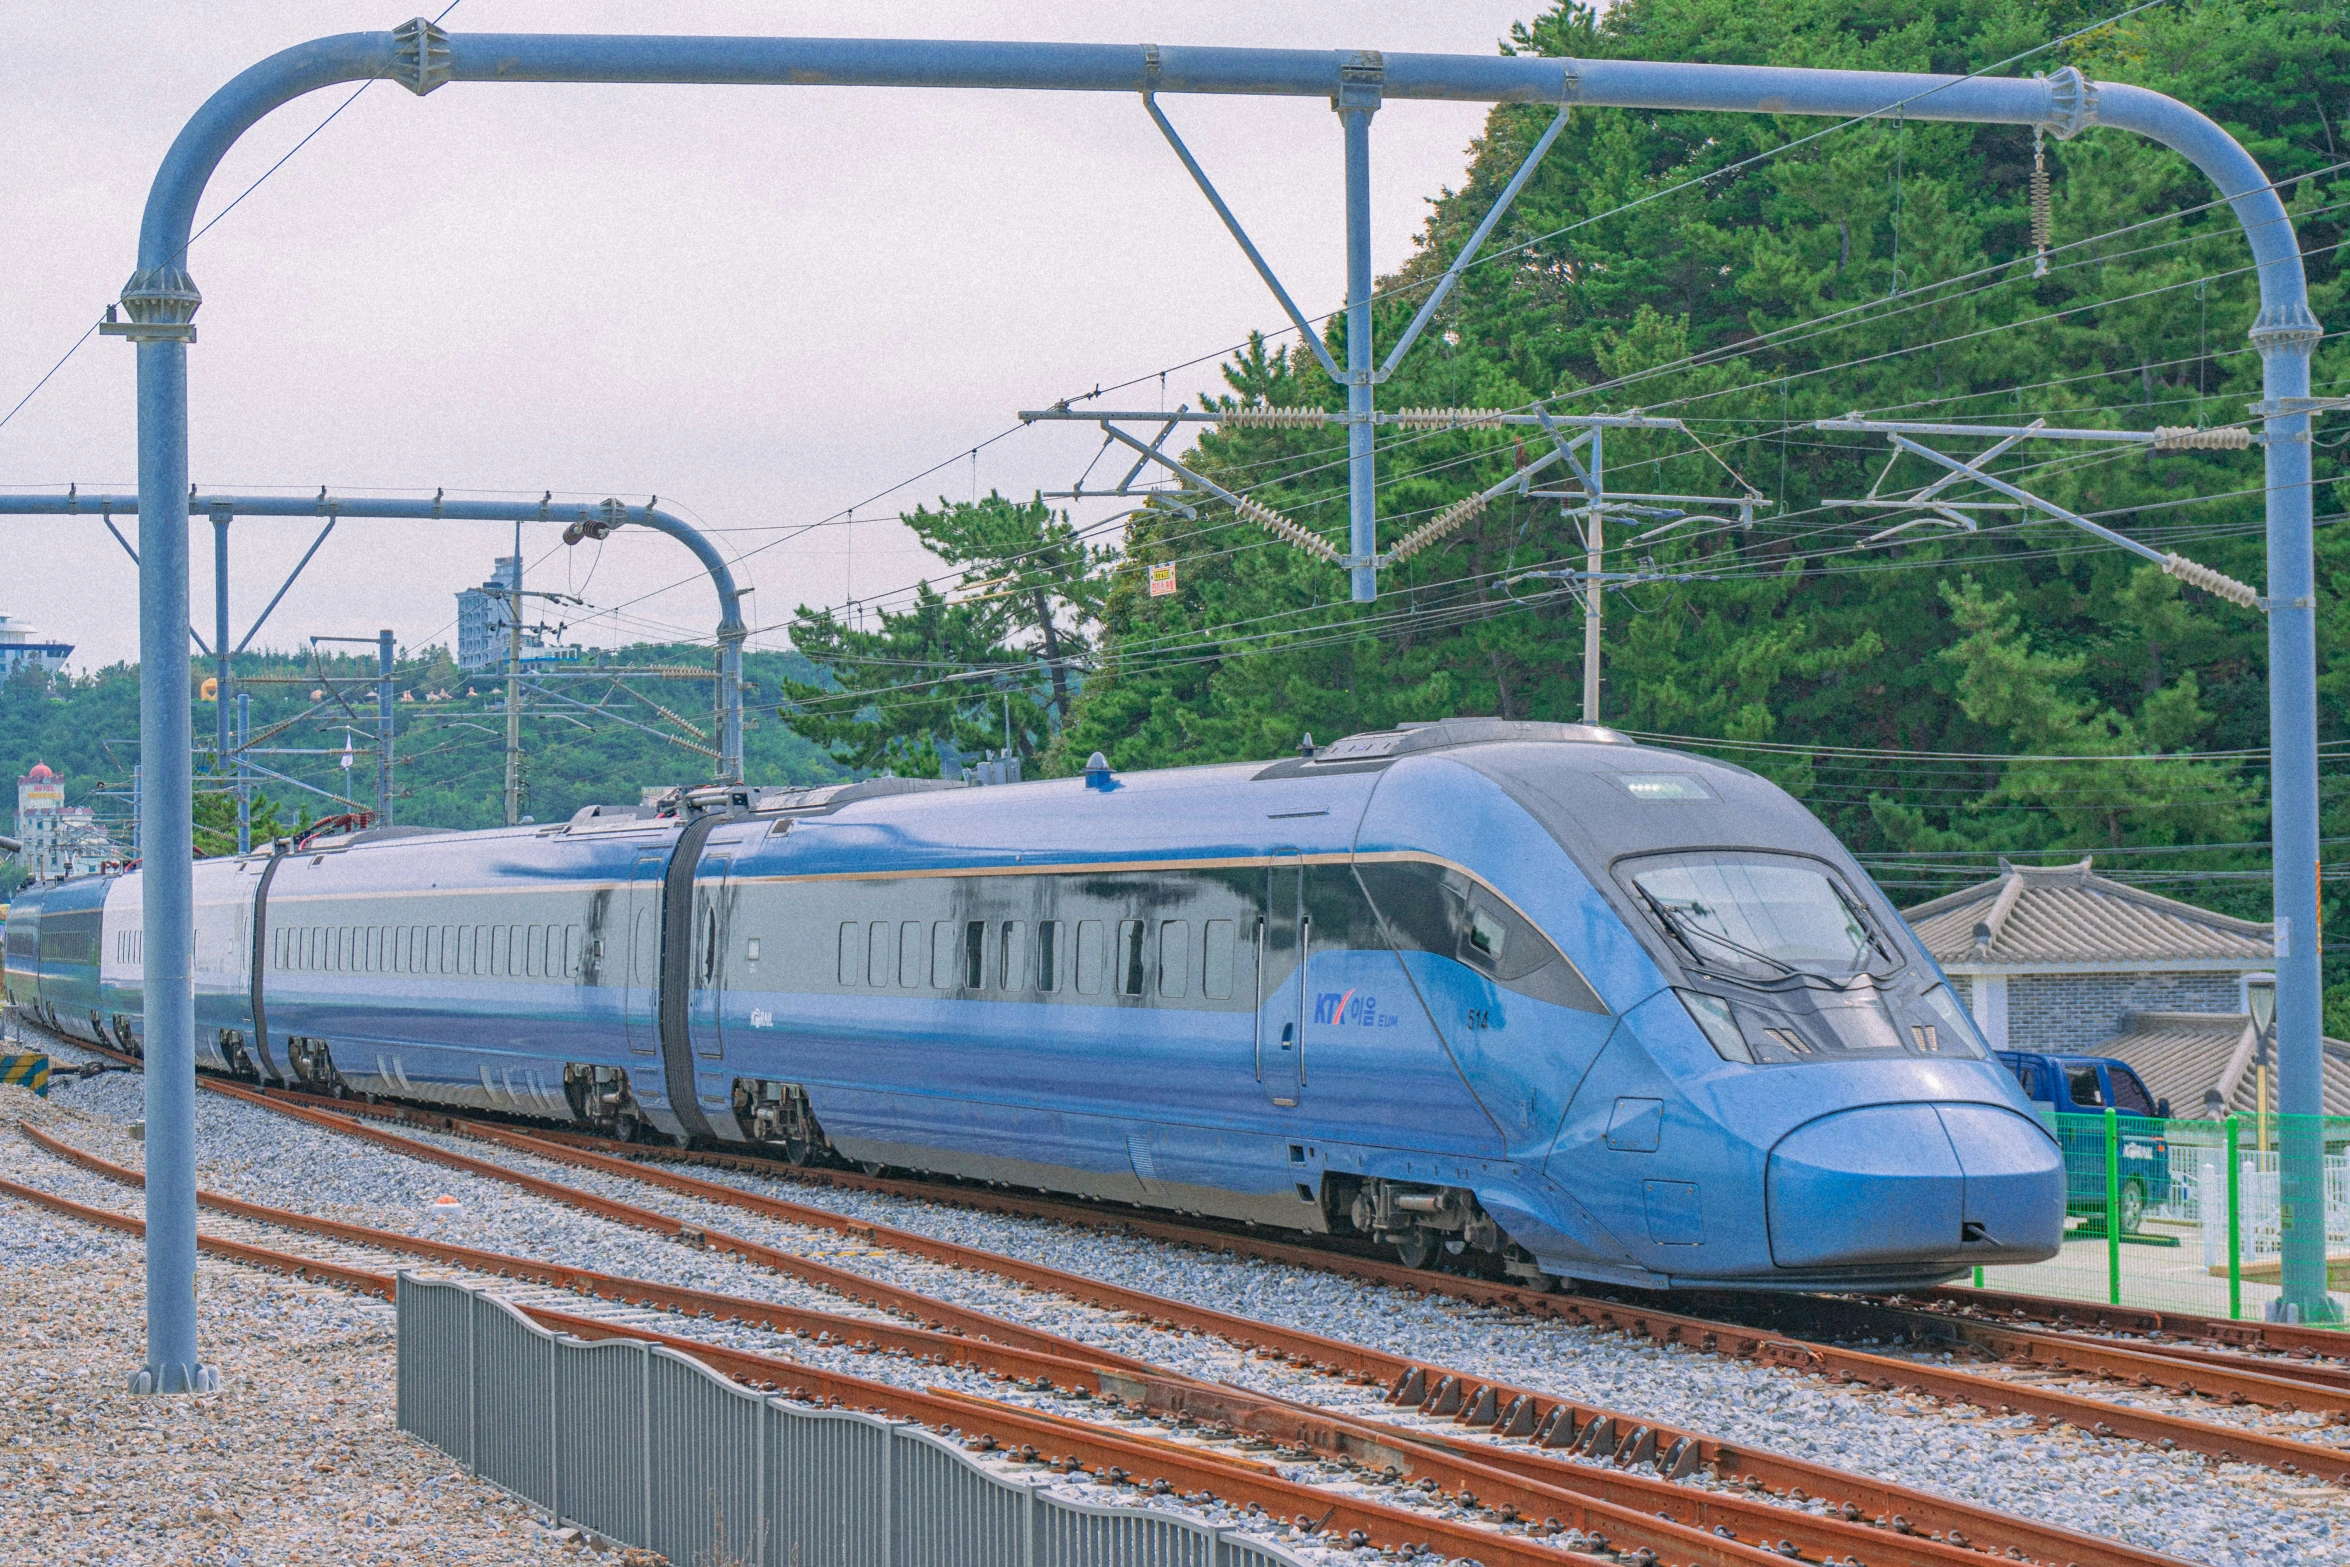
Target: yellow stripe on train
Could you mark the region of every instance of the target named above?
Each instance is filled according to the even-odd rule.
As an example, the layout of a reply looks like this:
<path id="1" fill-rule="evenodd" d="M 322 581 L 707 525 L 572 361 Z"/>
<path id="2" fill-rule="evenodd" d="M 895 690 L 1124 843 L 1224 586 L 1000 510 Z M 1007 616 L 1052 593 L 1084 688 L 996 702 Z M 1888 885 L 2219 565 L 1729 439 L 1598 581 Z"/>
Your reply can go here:
<path id="1" fill-rule="evenodd" d="M 0 1083 L 13 1084 L 30 1087 L 37 1095 L 46 1096 L 50 1071 L 50 1060 L 45 1054 L 0 1054 Z"/>

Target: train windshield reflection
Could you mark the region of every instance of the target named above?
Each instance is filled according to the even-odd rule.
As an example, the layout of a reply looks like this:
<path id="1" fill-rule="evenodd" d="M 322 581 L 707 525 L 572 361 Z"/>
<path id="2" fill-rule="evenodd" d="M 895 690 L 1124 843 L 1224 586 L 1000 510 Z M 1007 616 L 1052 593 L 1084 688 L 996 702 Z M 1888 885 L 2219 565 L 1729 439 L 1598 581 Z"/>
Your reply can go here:
<path id="1" fill-rule="evenodd" d="M 1863 909 L 1821 865 L 1797 857 L 1764 853 L 1686 856 L 1645 862 L 1628 877 L 1640 902 L 1662 930 L 1697 966 L 1766 981 L 1802 975 L 1836 978 L 1893 966 L 1893 953 Z"/>

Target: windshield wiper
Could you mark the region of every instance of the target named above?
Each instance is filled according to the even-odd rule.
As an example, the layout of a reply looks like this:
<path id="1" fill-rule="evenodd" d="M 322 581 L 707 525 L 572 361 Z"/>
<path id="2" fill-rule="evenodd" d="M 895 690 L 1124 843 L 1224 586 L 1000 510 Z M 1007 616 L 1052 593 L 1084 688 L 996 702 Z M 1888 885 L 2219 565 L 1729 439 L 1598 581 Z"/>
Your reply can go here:
<path id="1" fill-rule="evenodd" d="M 1829 880 L 1830 887 L 1847 914 L 1848 918 L 1869 947 L 1888 963 L 1898 962 L 1895 956 L 1880 938 L 1874 926 L 1837 882 Z"/>
<path id="2" fill-rule="evenodd" d="M 1695 925 L 1685 924 L 1671 906 L 1663 902 L 1645 888 L 1635 883 L 1636 889 L 1663 925 L 1701 965 L 1705 962 L 1692 943 L 1691 936 L 1700 937 L 1739 955 L 1775 968 L 1784 976 L 1795 977 L 1801 972 L 1795 967 L 1770 955 L 1745 946 L 1727 937 Z"/>

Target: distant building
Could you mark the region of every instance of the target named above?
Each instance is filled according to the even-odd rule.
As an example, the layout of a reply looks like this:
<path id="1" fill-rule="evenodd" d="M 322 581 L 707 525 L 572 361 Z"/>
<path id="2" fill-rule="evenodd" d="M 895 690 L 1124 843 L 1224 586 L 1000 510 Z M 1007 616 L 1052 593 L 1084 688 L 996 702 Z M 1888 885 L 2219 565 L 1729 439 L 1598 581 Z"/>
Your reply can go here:
<path id="1" fill-rule="evenodd" d="M 93 872 L 126 857 L 88 807 L 65 805 L 63 780 L 38 761 L 19 781 L 15 836 L 24 844 L 21 858 L 34 879 L 47 880 Z"/>
<path id="2" fill-rule="evenodd" d="M 2074 865 L 2049 868 L 2002 866 L 2001 877 L 1906 910 L 1905 917 L 1950 978 L 1994 1048 L 2079 1053 L 2131 1030 L 2138 1016 L 2232 1016 L 2247 1012 L 2246 987 L 2253 977 L 2273 969 L 2272 929 L 2268 924 L 2231 918 L 2095 875 L 2087 858 Z"/>
<path id="3" fill-rule="evenodd" d="M 458 665 L 471 672 L 501 668 L 510 652 L 513 601 L 509 596 L 521 580 L 520 556 L 498 557 L 492 575 L 479 587 L 458 592 Z M 526 653 L 541 646 L 537 638 L 526 631 L 523 643 Z"/>
<path id="4" fill-rule="evenodd" d="M 72 644 L 39 640 L 39 633 L 32 628 L 14 623 L 12 616 L 0 615 L 0 681 L 12 676 L 21 667 L 31 663 L 51 672 L 61 670 L 73 649 Z"/>

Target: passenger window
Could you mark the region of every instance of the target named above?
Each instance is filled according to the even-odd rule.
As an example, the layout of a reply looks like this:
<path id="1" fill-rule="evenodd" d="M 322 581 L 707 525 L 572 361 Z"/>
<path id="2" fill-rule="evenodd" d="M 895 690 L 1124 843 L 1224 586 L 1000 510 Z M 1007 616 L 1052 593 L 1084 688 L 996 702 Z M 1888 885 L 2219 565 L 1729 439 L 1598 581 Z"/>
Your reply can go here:
<path id="1" fill-rule="evenodd" d="M 1037 989 L 1046 994 L 1056 993 L 1060 987 L 1060 971 L 1063 923 L 1059 921 L 1044 921 L 1039 923 L 1037 933 Z"/>
<path id="2" fill-rule="evenodd" d="M 512 970 L 512 926 L 501 925 L 492 927 L 491 952 L 489 971 L 494 977 L 506 977 Z"/>
<path id="3" fill-rule="evenodd" d="M 1203 928 L 1203 997 L 1216 1000 L 1230 999 L 1232 992 L 1235 922 L 1228 920 L 1209 920 Z"/>
<path id="4" fill-rule="evenodd" d="M 2084 1108 L 2102 1108 L 2104 1103 L 2096 1067 L 2090 1064 L 2066 1066 L 2064 1070 L 2072 1104 Z"/>
<path id="5" fill-rule="evenodd" d="M 1021 989 L 1022 963 L 1022 952 L 1025 929 L 1024 921 L 1005 921 L 1002 927 L 1000 962 L 998 970 L 1003 988 L 1008 991 Z"/>
<path id="6" fill-rule="evenodd" d="M 924 921 L 904 921 L 900 927 L 899 980 L 902 988 L 916 988 L 922 985 L 928 973 L 929 960 L 923 944 L 928 931 Z"/>
<path id="7" fill-rule="evenodd" d="M 968 921 L 964 929 L 964 986 L 976 991 L 985 985 L 986 921 Z"/>
<path id="8" fill-rule="evenodd" d="M 1160 923 L 1159 958 L 1159 994 L 1163 997 L 1178 998 L 1186 996 L 1190 969 L 1189 922 L 1182 920 L 1167 920 Z"/>
<path id="9" fill-rule="evenodd" d="M 1102 990 L 1107 956 L 1105 924 L 1100 921 L 1080 921 L 1078 927 L 1076 989 L 1083 994 L 1098 994 Z"/>
<path id="10" fill-rule="evenodd" d="M 501 969 L 502 973 L 510 977 L 521 977 L 525 971 L 525 958 L 527 950 L 527 927 L 519 923 L 507 927 L 507 943 L 505 953 L 505 962 Z"/>
<path id="11" fill-rule="evenodd" d="M 931 965 L 931 984 L 935 989 L 950 990 L 957 988 L 957 967 L 956 922 L 947 920 L 934 922 L 932 930 Z"/>
<path id="12" fill-rule="evenodd" d="M 575 976 L 579 971 L 582 954 L 581 927 L 575 924 L 563 926 L 563 948 L 561 973 L 566 977 Z"/>
<path id="13" fill-rule="evenodd" d="M 861 983 L 864 966 L 864 933 L 862 922 L 845 922 L 840 925 L 837 975 L 838 983 L 844 986 L 853 986 Z"/>
<path id="14" fill-rule="evenodd" d="M 895 924 L 887 921 L 873 921 L 868 927 L 867 982 L 874 987 L 883 987 L 891 985 L 895 976 L 890 968 L 895 955 Z"/>
<path id="15" fill-rule="evenodd" d="M 542 977 L 548 972 L 546 962 L 546 927 L 534 924 L 528 927 L 528 945 L 525 962 L 526 973 L 530 977 Z"/>
<path id="16" fill-rule="evenodd" d="M 1117 954 L 1119 974 L 1118 992 L 1130 996 L 1142 996 L 1145 985 L 1144 922 L 1138 920 L 1120 921 Z"/>

